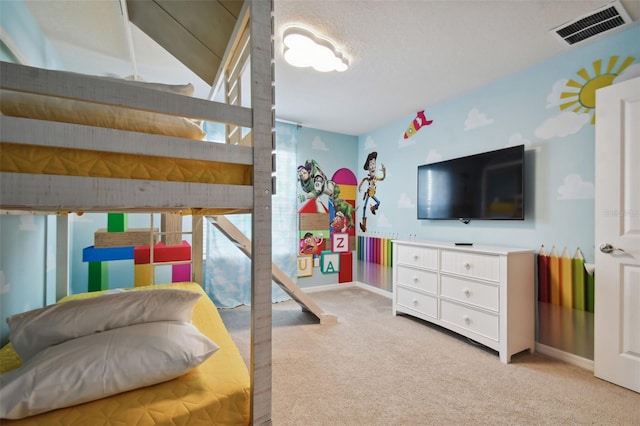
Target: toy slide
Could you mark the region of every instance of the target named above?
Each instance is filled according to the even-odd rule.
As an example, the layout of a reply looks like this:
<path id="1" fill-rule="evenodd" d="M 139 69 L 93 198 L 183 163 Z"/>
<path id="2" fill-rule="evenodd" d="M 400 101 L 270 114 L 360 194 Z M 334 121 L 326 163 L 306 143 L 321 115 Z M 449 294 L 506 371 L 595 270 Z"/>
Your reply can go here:
<path id="1" fill-rule="evenodd" d="M 323 312 L 321 308 L 315 303 L 311 297 L 302 291 L 289 276 L 288 276 L 276 265 L 272 262 L 272 278 L 288 295 L 302 307 L 303 311 L 307 311 L 312 313 L 319 318 L 321 324 L 333 324 L 337 323 L 337 317 Z M 223 215 L 218 215 L 214 216 L 208 216 L 212 224 L 228 238 L 246 255 L 251 259 L 251 241 Z"/>

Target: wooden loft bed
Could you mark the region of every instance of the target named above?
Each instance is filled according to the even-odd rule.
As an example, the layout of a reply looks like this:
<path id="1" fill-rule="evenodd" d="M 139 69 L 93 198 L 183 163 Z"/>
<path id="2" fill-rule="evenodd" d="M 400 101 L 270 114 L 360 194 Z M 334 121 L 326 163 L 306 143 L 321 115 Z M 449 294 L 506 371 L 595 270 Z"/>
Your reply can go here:
<path id="1" fill-rule="evenodd" d="M 173 136 L 16 116 L 0 115 L 1 140 L 0 179 L 0 210 L 60 214 L 58 234 L 66 233 L 65 212 L 154 212 L 191 214 L 201 222 L 202 216 L 240 212 L 252 212 L 252 258 L 251 355 L 249 369 L 251 380 L 251 424 L 271 424 L 271 228 L 272 154 L 274 149 L 273 39 L 272 0 L 247 0 L 238 23 L 248 22 L 248 53 L 251 59 L 251 108 L 198 99 L 90 76 L 36 68 L 4 62 L 0 64 L 0 86 L 3 91 L 92 104 L 195 120 L 212 121 L 251 129 L 251 146 L 209 143 Z M 73 165 L 92 162 L 96 164 L 127 164 L 129 168 L 108 166 L 83 169 Z M 157 173 L 168 167 L 179 172 L 147 175 L 139 171 L 154 169 Z M 236 170 L 232 173 L 212 174 L 211 170 Z"/>

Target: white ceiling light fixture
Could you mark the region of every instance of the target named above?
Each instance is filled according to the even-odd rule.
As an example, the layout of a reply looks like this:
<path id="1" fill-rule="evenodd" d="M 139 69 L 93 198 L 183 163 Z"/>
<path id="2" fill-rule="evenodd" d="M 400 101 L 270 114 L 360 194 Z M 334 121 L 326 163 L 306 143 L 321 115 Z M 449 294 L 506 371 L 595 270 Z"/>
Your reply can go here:
<path id="1" fill-rule="evenodd" d="M 349 61 L 335 46 L 333 42 L 327 38 L 318 35 L 309 29 L 297 26 L 289 26 L 283 30 L 284 58 L 288 64 L 300 68 L 309 67 L 321 72 L 329 72 L 334 71 L 343 72 L 347 70 L 349 66 Z"/>

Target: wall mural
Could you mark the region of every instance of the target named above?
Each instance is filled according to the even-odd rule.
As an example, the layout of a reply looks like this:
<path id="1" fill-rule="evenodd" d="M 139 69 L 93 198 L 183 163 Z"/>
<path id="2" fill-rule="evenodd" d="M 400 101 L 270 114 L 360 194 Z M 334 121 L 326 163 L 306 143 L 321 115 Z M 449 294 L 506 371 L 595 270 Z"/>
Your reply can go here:
<path id="1" fill-rule="evenodd" d="M 592 63 L 593 69 L 593 75 L 590 75 L 586 68 L 580 69 L 577 74 L 583 82 L 570 79 L 566 84 L 567 91 L 561 93 L 561 98 L 568 100 L 560 105 L 560 110 L 570 110 L 576 113 L 585 113 L 591 115 L 591 124 L 595 124 L 596 90 L 611 85 L 616 77 L 635 61 L 634 57 L 629 56 L 617 67 L 619 56 L 615 55 L 610 57 L 605 70 L 602 69 L 603 62 L 601 58 Z"/>
<path id="2" fill-rule="evenodd" d="M 358 192 L 360 192 L 364 183 L 367 182 L 368 186 L 363 196 L 363 202 L 364 200 L 362 219 L 359 226 L 363 233 L 367 231 L 366 222 L 367 224 L 367 206 L 370 199 L 375 203 L 370 206 L 371 213 L 375 215 L 381 203 L 379 199 L 375 196 L 376 192 L 376 182 L 385 180 L 386 174 L 386 167 L 381 162 L 381 168 L 382 175 L 378 176 L 376 174 L 377 158 L 377 152 L 372 150 L 368 155 L 363 167 L 364 170 L 367 171 L 367 177 L 363 178 L 358 186 Z"/>
<path id="3" fill-rule="evenodd" d="M 329 178 L 314 158 L 297 167 L 298 178 L 302 192 L 297 197 L 302 204 L 299 210 L 299 244 L 298 277 L 306 277 L 314 275 L 311 266 L 320 266 L 322 274 L 339 273 L 339 282 L 352 282 L 351 265 L 351 252 L 355 247 L 355 221 L 356 207 L 355 203 L 357 178 L 351 170 L 344 168 L 339 169 Z"/>
<path id="4" fill-rule="evenodd" d="M 404 139 L 407 139 L 411 137 L 424 126 L 432 124 L 433 120 L 427 120 L 424 110 L 417 112 L 416 118 L 412 122 L 407 128 L 404 134 Z"/>

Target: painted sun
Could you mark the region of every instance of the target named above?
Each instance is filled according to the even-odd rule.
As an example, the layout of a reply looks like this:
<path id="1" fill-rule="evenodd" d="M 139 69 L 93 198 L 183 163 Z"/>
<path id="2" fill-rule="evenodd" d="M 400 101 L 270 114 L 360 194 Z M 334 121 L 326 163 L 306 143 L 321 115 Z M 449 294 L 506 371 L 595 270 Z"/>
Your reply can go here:
<path id="1" fill-rule="evenodd" d="M 591 123 L 595 124 L 596 91 L 597 89 L 611 85 L 614 79 L 636 60 L 634 57 L 628 56 L 619 66 L 618 63 L 620 56 L 610 56 L 605 70 L 602 69 L 604 61 L 600 59 L 593 62 L 593 72 L 591 75 L 586 68 L 583 68 L 576 73 L 581 79 L 570 79 L 566 85 L 569 90 L 561 93 L 561 99 L 567 100 L 560 105 L 562 111 L 568 110 L 578 113 L 586 113 L 591 114 Z"/>

